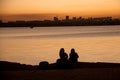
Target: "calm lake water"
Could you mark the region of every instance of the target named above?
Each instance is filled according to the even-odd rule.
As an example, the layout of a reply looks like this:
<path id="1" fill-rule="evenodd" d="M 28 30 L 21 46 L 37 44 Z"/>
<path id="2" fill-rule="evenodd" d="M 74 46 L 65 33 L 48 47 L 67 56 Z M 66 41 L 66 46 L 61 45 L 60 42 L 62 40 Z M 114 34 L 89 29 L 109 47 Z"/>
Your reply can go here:
<path id="1" fill-rule="evenodd" d="M 77 27 L 76 26 L 70 27 L 38 27 L 32 28 L 34 29 L 23 27 L 25 28 L 18 28 L 20 27 L 12 28 L 0 28 L 0 61 L 8 61 L 17 62 L 34 65 L 39 64 L 40 61 L 47 61 L 50 63 L 56 62 L 56 58 L 57 60 L 59 57 L 59 52 L 60 48 L 65 48 L 66 53 L 70 53 L 71 48 L 75 48 L 76 51 L 79 55 L 79 61 L 90 62 L 115 62 L 120 63 L 120 25 L 116 26 L 89 26 L 83 27 L 85 26 Z"/>

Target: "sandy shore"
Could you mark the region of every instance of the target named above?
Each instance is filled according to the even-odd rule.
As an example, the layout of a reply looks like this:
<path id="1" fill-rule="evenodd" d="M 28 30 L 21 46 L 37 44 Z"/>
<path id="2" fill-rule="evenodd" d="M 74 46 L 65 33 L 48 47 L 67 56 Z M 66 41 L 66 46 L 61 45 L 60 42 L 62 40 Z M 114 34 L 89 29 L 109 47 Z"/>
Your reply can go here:
<path id="1" fill-rule="evenodd" d="M 1 74 L 1 80 L 120 80 L 120 68 L 81 68 L 79 69 L 62 70 L 30 70 L 14 71 L 2 71 Z"/>

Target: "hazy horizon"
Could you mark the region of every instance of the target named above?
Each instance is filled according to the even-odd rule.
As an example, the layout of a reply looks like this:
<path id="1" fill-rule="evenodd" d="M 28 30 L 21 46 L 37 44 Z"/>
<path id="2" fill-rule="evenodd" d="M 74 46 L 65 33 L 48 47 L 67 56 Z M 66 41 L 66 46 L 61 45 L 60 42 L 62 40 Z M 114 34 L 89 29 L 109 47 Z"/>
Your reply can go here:
<path id="1" fill-rule="evenodd" d="M 69 15 L 71 17 L 76 16 L 76 17 L 80 16 L 85 17 L 101 17 L 108 16 L 120 18 L 120 4 L 119 6 L 120 1 L 118 0 L 98 0 L 100 1 L 92 0 L 74 0 L 76 1 L 70 0 L 38 0 L 10 0 L 1 0 L 0 3 L 0 20 L 6 21 L 23 20 L 37 20 L 52 19 L 54 15 L 55 16 L 58 16 L 60 18 L 64 18 L 65 15 Z"/>
<path id="2" fill-rule="evenodd" d="M 13 21 L 22 20 L 26 21 L 39 20 L 52 20 L 55 18 L 53 17 L 58 17 L 59 19 L 60 20 L 65 19 L 66 16 L 69 16 L 71 20 L 73 17 L 80 18 L 78 17 L 86 18 L 93 17 L 91 18 L 102 17 L 109 17 L 116 18 L 120 18 L 120 17 L 114 16 L 84 16 L 76 15 L 68 14 L 70 15 L 64 14 L 3 14 L 1 15 L 0 16 L 0 20 L 2 20 L 4 22 Z"/>

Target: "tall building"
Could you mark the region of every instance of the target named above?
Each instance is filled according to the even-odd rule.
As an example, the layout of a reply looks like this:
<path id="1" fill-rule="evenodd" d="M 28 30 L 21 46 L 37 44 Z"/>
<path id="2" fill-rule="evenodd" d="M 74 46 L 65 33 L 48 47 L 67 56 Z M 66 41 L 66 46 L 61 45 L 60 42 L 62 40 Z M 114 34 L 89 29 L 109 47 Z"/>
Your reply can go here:
<path id="1" fill-rule="evenodd" d="M 66 16 L 66 21 L 69 21 L 69 16 Z"/>
<path id="2" fill-rule="evenodd" d="M 75 17 L 74 16 L 72 20 L 75 21 L 78 19 Z"/>
<path id="3" fill-rule="evenodd" d="M 78 21 L 82 20 L 82 17 L 80 17 L 76 20 L 80 20 Z"/>
<path id="4" fill-rule="evenodd" d="M 54 17 L 54 21 L 58 21 L 58 17 Z"/>

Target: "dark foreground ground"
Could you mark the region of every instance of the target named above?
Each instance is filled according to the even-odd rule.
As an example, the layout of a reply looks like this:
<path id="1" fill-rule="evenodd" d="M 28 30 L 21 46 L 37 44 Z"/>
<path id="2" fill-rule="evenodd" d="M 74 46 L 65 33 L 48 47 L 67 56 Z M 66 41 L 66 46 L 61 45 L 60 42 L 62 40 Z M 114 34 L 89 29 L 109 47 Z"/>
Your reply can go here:
<path id="1" fill-rule="evenodd" d="M 120 80 L 120 63 L 99 63 L 101 62 L 95 63 L 83 62 L 79 62 L 74 66 L 75 65 L 70 65 L 74 67 L 68 67 L 68 65 L 66 69 L 66 67 L 62 67 L 62 68 L 58 66 L 56 66 L 56 63 L 51 64 L 47 65 L 47 68 L 46 65 L 42 65 L 39 69 L 39 67 L 37 64 L 36 66 L 23 64 L 17 63 L 12 62 L 0 61 L 0 80 Z"/>
<path id="2" fill-rule="evenodd" d="M 120 80 L 120 68 L 80 68 L 82 69 L 77 69 L 61 70 L 29 70 L 13 71 L 1 71 L 1 78 L 0 80 Z"/>

